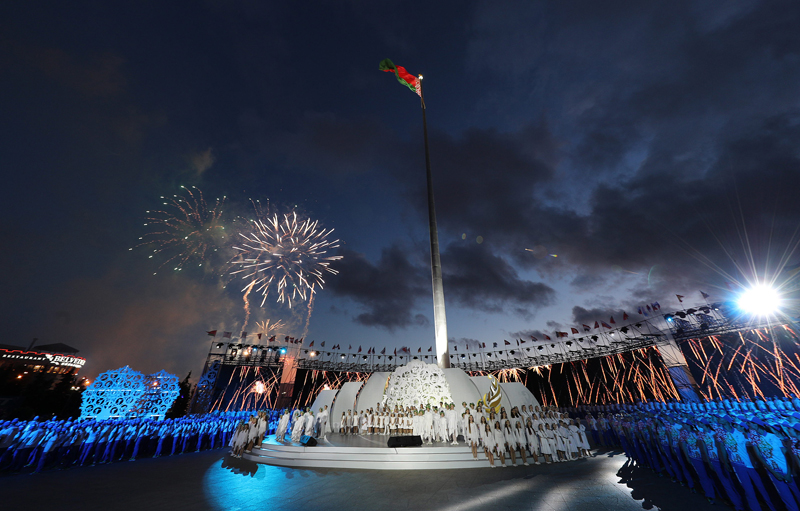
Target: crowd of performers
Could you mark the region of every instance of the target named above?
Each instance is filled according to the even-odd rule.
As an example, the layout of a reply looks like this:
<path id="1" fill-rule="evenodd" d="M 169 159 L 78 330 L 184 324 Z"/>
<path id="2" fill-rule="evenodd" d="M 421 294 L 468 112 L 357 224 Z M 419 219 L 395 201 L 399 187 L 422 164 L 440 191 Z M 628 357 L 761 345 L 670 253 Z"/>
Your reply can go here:
<path id="1" fill-rule="evenodd" d="M 491 467 L 506 467 L 506 458 L 510 458 L 512 466 L 517 464 L 517 454 L 526 467 L 529 455 L 535 464 L 563 462 L 589 456 L 590 447 L 586 434 L 586 426 L 555 409 L 523 406 L 507 410 L 503 407 L 497 412 L 486 409 L 480 404 L 463 402 L 460 414 L 453 403 L 437 406 L 396 408 L 392 410 L 380 404 L 373 408 L 356 412 L 349 410 L 331 424 L 331 429 L 342 435 L 381 435 L 392 436 L 413 435 L 420 436 L 425 443 L 448 442 L 453 445 L 464 442 L 471 447 L 474 459 L 479 460 L 478 452 L 483 452 Z M 287 432 L 292 442 L 298 442 L 302 435 L 324 436 L 329 418 L 326 406 L 315 417 L 310 410 L 285 410 L 278 424 L 276 435 L 277 441 L 286 441 Z"/>
<path id="2" fill-rule="evenodd" d="M 12 472 L 23 471 L 39 472 L 48 469 L 97 464 L 128 460 L 132 461 L 138 458 L 167 456 L 228 446 L 240 423 L 250 417 L 253 412 L 213 412 L 208 414 L 192 415 L 175 419 L 158 420 L 146 418 L 103 420 L 62 420 L 0 421 L 0 471 Z"/>
<path id="3" fill-rule="evenodd" d="M 777 502 L 790 511 L 798 511 L 800 504 L 798 481 L 800 477 L 800 399 L 795 397 L 748 401 L 719 400 L 700 403 L 653 403 L 634 405 L 616 405 L 611 408 L 586 407 L 568 410 L 575 416 L 584 416 L 592 436 L 597 444 L 620 445 L 631 463 L 649 468 L 661 475 L 666 474 L 676 481 L 704 494 L 710 502 L 720 498 L 726 500 L 737 510 L 760 511 L 762 504 L 775 511 Z"/>

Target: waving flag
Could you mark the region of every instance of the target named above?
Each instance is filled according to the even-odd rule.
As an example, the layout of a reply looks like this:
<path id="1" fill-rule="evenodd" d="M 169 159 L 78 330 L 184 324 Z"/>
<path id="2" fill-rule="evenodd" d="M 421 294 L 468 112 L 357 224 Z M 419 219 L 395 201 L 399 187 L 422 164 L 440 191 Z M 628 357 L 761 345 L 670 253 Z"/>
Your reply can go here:
<path id="1" fill-rule="evenodd" d="M 379 70 L 386 72 L 390 72 L 394 73 L 399 83 L 407 87 L 421 97 L 421 90 L 419 80 L 417 77 L 407 72 L 405 68 L 401 66 L 397 66 L 389 59 L 384 59 L 379 64 Z"/>

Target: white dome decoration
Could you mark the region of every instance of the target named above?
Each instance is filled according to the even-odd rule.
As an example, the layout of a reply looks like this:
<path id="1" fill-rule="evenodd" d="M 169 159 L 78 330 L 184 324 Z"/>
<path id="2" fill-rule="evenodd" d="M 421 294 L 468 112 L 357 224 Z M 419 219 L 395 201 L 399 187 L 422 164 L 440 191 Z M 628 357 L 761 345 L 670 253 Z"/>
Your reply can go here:
<path id="1" fill-rule="evenodd" d="M 384 396 L 384 403 L 392 408 L 396 405 L 400 407 L 410 406 L 414 407 L 430 405 L 438 406 L 440 402 L 451 404 L 452 400 L 450 388 L 443 371 L 437 364 L 427 364 L 419 360 L 413 360 L 405 365 L 396 369 L 391 375 Z"/>

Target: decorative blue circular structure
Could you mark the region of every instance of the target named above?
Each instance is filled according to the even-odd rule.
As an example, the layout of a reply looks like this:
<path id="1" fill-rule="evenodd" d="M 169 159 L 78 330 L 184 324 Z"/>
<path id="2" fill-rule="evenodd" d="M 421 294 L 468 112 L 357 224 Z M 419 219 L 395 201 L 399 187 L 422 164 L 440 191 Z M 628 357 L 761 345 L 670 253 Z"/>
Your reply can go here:
<path id="1" fill-rule="evenodd" d="M 163 419 L 165 414 L 179 394 L 178 377 L 163 371 L 150 375 L 144 375 L 126 366 L 125 367 L 100 374 L 90 386 L 83 392 L 81 407 L 81 419 L 95 419 L 100 420 L 124 417 L 145 417 Z"/>

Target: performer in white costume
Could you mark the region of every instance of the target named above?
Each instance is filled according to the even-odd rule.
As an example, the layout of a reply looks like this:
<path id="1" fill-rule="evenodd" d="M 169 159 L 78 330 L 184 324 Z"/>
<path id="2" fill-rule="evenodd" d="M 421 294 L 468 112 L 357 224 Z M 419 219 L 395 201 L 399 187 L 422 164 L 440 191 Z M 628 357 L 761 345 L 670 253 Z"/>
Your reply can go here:
<path id="1" fill-rule="evenodd" d="M 553 463 L 557 461 L 556 454 L 557 456 L 557 446 L 555 436 L 550 426 L 550 422 L 545 422 L 543 426 L 544 436 L 542 444 L 542 452 L 545 453 L 545 439 L 547 446 L 547 451 L 549 452 L 550 460 L 548 460 L 548 464 L 552 459 Z"/>
<path id="2" fill-rule="evenodd" d="M 581 456 L 586 457 L 590 457 L 590 446 L 588 442 L 588 438 L 586 434 L 586 426 L 582 424 L 576 425 L 574 420 L 570 420 L 570 429 L 577 428 L 578 446 Z"/>
<path id="3" fill-rule="evenodd" d="M 501 461 L 501 467 L 505 467 L 505 438 L 503 433 L 503 429 L 499 421 L 495 421 L 494 426 L 492 433 L 493 438 L 492 441 L 494 449 L 495 454 L 499 456 Z"/>
<path id="4" fill-rule="evenodd" d="M 511 466 L 516 466 L 516 455 L 515 451 L 516 443 L 516 436 L 510 420 L 506 419 L 504 422 L 502 429 L 503 431 L 504 442 L 503 446 L 505 452 L 509 454 L 511 458 Z"/>
<path id="5" fill-rule="evenodd" d="M 290 425 L 292 431 L 294 430 L 294 426 L 297 420 L 301 418 L 303 413 L 302 410 L 295 408 L 292 412 L 291 420 Z"/>
<path id="6" fill-rule="evenodd" d="M 304 418 L 301 414 L 295 421 L 293 421 L 291 434 L 290 438 L 292 442 L 297 443 L 299 442 L 304 430 Z"/>
<path id="7" fill-rule="evenodd" d="M 572 440 L 572 436 L 571 431 L 567 428 L 565 423 L 560 420 L 557 428 L 556 429 L 556 435 L 561 441 L 562 446 L 564 454 L 565 460 L 568 461 L 573 459 L 571 454 L 573 450 Z"/>
<path id="8" fill-rule="evenodd" d="M 433 435 L 433 424 L 434 420 L 433 413 L 430 409 L 430 407 L 427 407 L 423 415 L 422 428 L 421 434 L 422 438 L 427 444 L 431 444 Z"/>
<path id="9" fill-rule="evenodd" d="M 477 448 L 480 442 L 480 435 L 479 431 L 478 426 L 474 421 L 473 417 L 468 414 L 466 414 L 469 418 L 464 431 L 464 435 L 466 443 L 470 446 L 472 450 L 473 456 L 476 460 L 478 459 L 477 454 Z"/>
<path id="10" fill-rule="evenodd" d="M 343 421 L 343 425 L 345 429 L 345 434 L 350 435 L 348 434 L 352 434 L 352 421 L 353 419 L 351 410 L 348 410 L 347 413 L 346 417 L 344 417 Z"/>
<path id="11" fill-rule="evenodd" d="M 539 465 L 539 457 L 541 454 L 539 445 L 540 445 L 537 433 L 533 426 L 531 419 L 529 417 L 526 422 L 525 430 L 526 445 L 534 460 L 534 464 Z"/>
<path id="12" fill-rule="evenodd" d="M 328 407 L 326 404 L 320 411 L 317 418 L 319 433 L 319 438 L 325 439 L 327 434 L 327 430 L 329 417 Z"/>
<path id="13" fill-rule="evenodd" d="M 458 435 L 458 416 L 454 405 L 450 404 L 447 408 L 445 414 L 447 418 L 447 422 L 448 434 L 451 441 L 451 445 L 458 445 L 457 437 Z"/>
<path id="14" fill-rule="evenodd" d="M 484 452 L 488 459 L 490 464 L 491 469 L 495 467 L 494 462 L 494 458 L 493 454 L 494 450 L 493 441 L 494 443 L 494 436 L 491 428 L 488 422 L 483 421 L 480 427 L 481 441 L 484 448 Z"/>
<path id="15" fill-rule="evenodd" d="M 246 451 L 250 452 L 254 446 L 255 446 L 259 436 L 259 432 L 258 419 L 255 417 L 251 417 L 249 424 L 248 439 L 247 437 Z"/>
<path id="16" fill-rule="evenodd" d="M 356 435 L 358 434 L 358 418 L 357 413 L 348 410 L 348 424 L 351 434 Z"/>
<path id="17" fill-rule="evenodd" d="M 279 421 L 278 426 L 276 430 L 275 436 L 277 441 L 282 442 L 285 440 L 286 431 L 287 431 L 291 414 L 287 408 Z"/>
<path id="18" fill-rule="evenodd" d="M 263 412 L 259 412 L 259 433 L 257 443 L 259 447 L 262 444 L 265 436 L 268 431 L 269 427 L 269 416 L 267 412 L 261 411 Z"/>
<path id="19" fill-rule="evenodd" d="M 448 437 L 448 422 L 445 416 L 445 411 L 441 410 L 435 418 L 434 428 L 435 436 L 435 441 L 440 442 L 445 442 Z"/>
<path id="20" fill-rule="evenodd" d="M 527 459 L 526 453 L 527 447 L 527 439 L 525 431 L 522 427 L 521 423 L 517 421 L 514 431 L 516 444 L 516 448 L 519 452 L 523 460 L 523 466 L 529 466 Z"/>
<path id="21" fill-rule="evenodd" d="M 315 423 L 315 419 L 310 409 L 304 414 L 304 429 L 303 434 L 307 436 L 313 436 L 314 432 Z"/>

